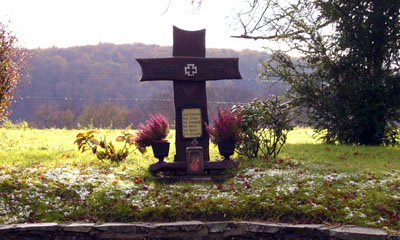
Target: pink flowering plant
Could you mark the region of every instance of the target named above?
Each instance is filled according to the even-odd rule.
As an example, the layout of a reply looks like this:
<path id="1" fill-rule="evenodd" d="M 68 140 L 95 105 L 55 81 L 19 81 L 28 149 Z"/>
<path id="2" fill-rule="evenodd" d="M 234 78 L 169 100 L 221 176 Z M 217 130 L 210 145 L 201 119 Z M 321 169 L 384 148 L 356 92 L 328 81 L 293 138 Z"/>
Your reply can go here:
<path id="1" fill-rule="evenodd" d="M 220 141 L 234 141 L 236 142 L 240 140 L 240 134 L 242 130 L 242 115 L 240 111 L 233 113 L 228 110 L 223 110 L 222 112 L 218 106 L 218 115 L 217 119 L 214 114 L 211 115 L 213 120 L 213 126 L 206 125 L 206 129 L 210 136 L 211 141 L 216 144 Z"/>
<path id="2" fill-rule="evenodd" d="M 154 143 L 161 142 L 167 142 L 166 138 L 168 134 L 170 129 L 169 124 L 166 118 L 163 115 L 159 114 L 155 116 L 150 115 L 150 119 L 146 120 L 146 124 L 141 123 L 138 128 L 137 134 L 134 138 L 134 141 L 137 147 L 141 152 L 145 151 L 146 147 L 150 146 Z"/>

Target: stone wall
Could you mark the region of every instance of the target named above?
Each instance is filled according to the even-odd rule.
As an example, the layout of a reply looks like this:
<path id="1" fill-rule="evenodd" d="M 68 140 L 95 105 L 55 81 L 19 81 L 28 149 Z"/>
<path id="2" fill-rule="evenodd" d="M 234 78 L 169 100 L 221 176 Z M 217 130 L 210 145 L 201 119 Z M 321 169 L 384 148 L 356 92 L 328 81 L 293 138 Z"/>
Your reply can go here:
<path id="1" fill-rule="evenodd" d="M 205 240 L 220 239 L 256 239 L 273 240 L 278 239 L 287 240 L 294 239 L 298 240 L 307 239 L 323 240 L 327 239 L 334 240 L 400 240 L 400 235 L 392 236 L 388 235 L 385 231 L 378 229 L 364 228 L 352 226 L 336 227 L 328 227 L 324 225 L 299 225 L 270 223 L 248 222 L 208 222 L 191 221 L 187 222 L 161 223 L 108 223 L 104 224 L 80 223 L 62 224 L 52 223 L 30 224 L 0 225 L 0 240 L 70 240 L 121 239 L 197 239 Z"/>

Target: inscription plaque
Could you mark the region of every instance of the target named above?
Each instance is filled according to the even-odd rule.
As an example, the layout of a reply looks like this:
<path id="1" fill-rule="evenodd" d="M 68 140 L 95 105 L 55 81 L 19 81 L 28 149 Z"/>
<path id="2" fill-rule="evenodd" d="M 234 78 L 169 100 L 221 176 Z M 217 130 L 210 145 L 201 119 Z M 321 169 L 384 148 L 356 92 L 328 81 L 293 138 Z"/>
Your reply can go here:
<path id="1" fill-rule="evenodd" d="M 182 109 L 182 132 L 183 138 L 198 138 L 202 137 L 202 115 L 201 108 L 186 108 Z"/>

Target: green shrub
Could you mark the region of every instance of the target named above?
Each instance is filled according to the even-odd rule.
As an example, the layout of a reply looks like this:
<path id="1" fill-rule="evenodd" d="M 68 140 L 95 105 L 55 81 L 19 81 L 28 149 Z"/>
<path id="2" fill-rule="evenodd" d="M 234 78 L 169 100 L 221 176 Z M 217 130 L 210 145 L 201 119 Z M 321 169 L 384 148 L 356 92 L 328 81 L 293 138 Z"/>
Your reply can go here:
<path id="1" fill-rule="evenodd" d="M 85 133 L 79 133 L 76 137 L 74 144 L 78 144 L 78 150 L 84 152 L 90 149 L 94 155 L 95 154 L 98 159 L 102 161 L 106 159 L 110 160 L 110 161 L 118 164 L 126 159 L 128 155 L 132 153 L 129 148 L 133 143 L 133 139 L 132 135 L 128 133 L 124 133 L 123 136 L 120 136 L 115 140 L 119 142 L 124 142 L 123 148 L 116 149 L 112 141 L 107 141 L 105 137 L 102 141 L 97 140 L 94 136 L 95 131 L 89 131 Z"/>
<path id="2" fill-rule="evenodd" d="M 237 144 L 236 148 L 239 154 L 252 158 L 256 158 L 260 153 L 263 158 L 276 158 L 286 141 L 288 132 L 292 130 L 290 108 L 287 104 L 283 104 L 279 98 L 274 99 L 260 100 L 256 99 L 246 105 L 240 106 L 234 106 L 232 110 L 233 112 L 242 111 L 242 128 L 241 141 Z"/>
<path id="3" fill-rule="evenodd" d="M 0 121 L 0 126 L 1 128 L 10 129 L 25 129 L 29 127 L 28 123 L 25 121 L 20 122 L 18 123 L 14 123 L 10 120 L 8 118 L 4 118 L 3 122 L 1 123 Z"/>

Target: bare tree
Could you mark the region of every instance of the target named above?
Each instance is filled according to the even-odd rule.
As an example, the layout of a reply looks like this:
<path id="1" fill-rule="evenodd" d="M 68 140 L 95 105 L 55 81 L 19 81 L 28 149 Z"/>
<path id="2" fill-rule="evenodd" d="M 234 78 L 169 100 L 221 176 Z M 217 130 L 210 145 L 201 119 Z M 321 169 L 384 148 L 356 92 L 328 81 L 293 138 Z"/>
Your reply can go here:
<path id="1" fill-rule="evenodd" d="M 399 138 L 398 127 L 400 120 L 400 82 L 399 69 L 400 52 L 398 47 L 400 43 L 400 6 L 397 1 L 361 0 L 247 0 L 244 8 L 234 17 L 243 33 L 233 37 L 257 40 L 270 40 L 276 44 L 268 48 L 271 58 L 264 63 L 263 77 L 277 76 L 291 85 L 288 95 L 295 105 L 306 108 L 310 123 L 326 142 L 373 145 L 398 143 Z"/>

